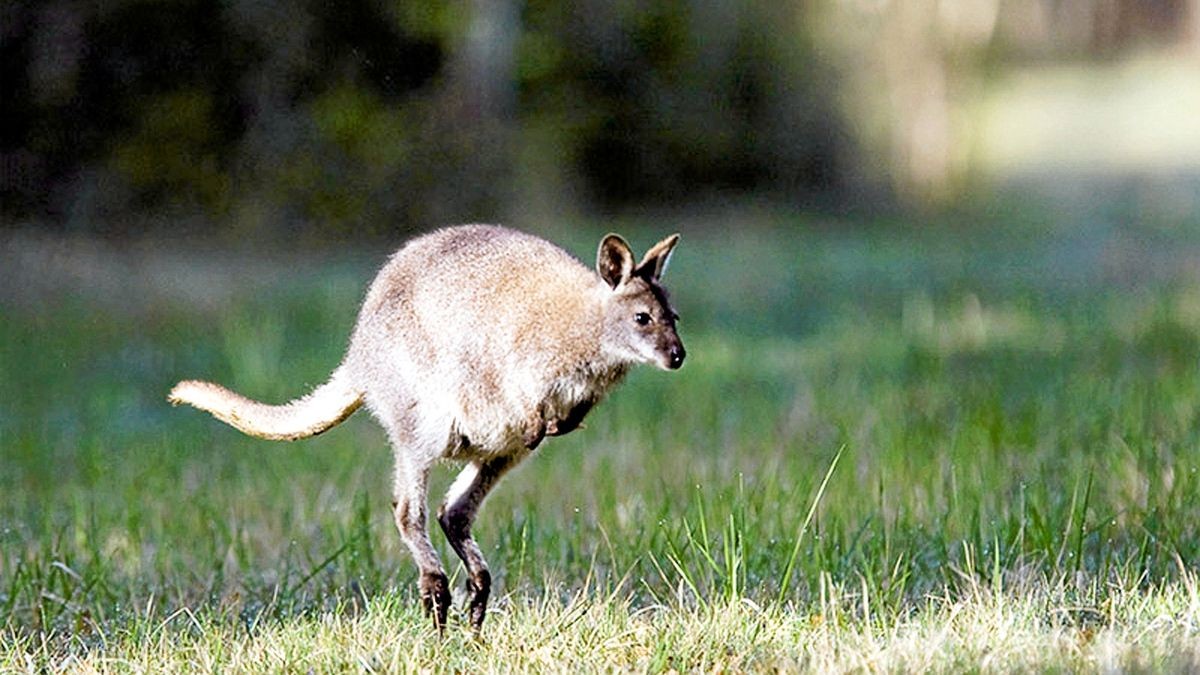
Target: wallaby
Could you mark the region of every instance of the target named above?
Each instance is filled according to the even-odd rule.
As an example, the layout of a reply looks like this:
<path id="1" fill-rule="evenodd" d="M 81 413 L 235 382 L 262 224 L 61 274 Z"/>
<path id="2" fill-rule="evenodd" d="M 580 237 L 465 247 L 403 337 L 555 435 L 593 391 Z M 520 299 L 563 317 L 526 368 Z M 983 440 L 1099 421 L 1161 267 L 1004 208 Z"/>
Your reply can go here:
<path id="1" fill-rule="evenodd" d="M 483 625 L 491 584 L 488 566 L 469 530 L 482 501 L 498 479 L 534 450 L 545 437 L 565 434 L 579 427 L 587 412 L 639 362 L 672 370 L 681 367 L 686 353 L 676 330 L 677 316 L 659 282 L 680 235 L 661 240 L 636 265 L 629 245 L 619 235 L 609 234 L 600 242 L 595 274 L 557 246 L 537 237 L 498 226 L 470 225 L 442 229 L 412 240 L 391 257 L 368 290 L 343 361 L 326 382 L 306 396 L 280 406 L 258 403 L 213 383 L 183 380 L 170 391 L 169 402 L 190 404 L 252 436 L 276 440 L 294 440 L 319 434 L 340 423 L 364 403 L 387 431 L 395 456 L 393 520 L 420 570 L 419 593 L 439 632 L 444 629 L 450 602 L 448 578 L 426 531 L 427 481 L 432 465 L 442 457 L 466 462 L 438 511 L 438 523 L 466 568 L 469 622 L 477 634 Z"/>

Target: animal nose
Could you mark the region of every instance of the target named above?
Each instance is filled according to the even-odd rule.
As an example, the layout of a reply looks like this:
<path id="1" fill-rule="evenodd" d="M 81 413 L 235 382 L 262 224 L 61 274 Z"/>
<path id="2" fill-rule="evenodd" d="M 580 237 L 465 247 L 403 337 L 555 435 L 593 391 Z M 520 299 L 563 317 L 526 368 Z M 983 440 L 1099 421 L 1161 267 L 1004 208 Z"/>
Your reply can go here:
<path id="1" fill-rule="evenodd" d="M 675 369 L 680 368 L 686 355 L 686 352 L 682 345 L 675 345 L 670 348 L 668 355 L 669 359 L 669 365 L 671 369 Z"/>

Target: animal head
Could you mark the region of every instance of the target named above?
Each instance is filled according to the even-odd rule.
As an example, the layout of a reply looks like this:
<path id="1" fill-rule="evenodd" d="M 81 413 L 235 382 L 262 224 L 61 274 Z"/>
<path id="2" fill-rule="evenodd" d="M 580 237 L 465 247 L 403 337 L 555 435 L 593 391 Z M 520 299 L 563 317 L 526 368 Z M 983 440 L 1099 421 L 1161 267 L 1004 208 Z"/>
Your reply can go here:
<path id="1" fill-rule="evenodd" d="M 611 289 L 604 301 L 604 347 L 618 358 L 631 362 L 651 364 L 664 369 L 677 369 L 682 365 L 686 352 L 676 330 L 677 315 L 660 280 L 679 237 L 676 233 L 655 244 L 636 265 L 629 245 L 617 234 L 609 234 L 600 243 L 597 259 L 597 272 Z"/>

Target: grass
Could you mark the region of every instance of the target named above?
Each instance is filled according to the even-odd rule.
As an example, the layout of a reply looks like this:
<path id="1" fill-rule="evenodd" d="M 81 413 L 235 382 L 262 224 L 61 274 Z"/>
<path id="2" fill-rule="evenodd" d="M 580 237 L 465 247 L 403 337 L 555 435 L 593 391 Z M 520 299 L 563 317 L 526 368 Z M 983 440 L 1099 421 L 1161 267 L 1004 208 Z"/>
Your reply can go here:
<path id="1" fill-rule="evenodd" d="M 283 400 L 322 380 L 340 357 L 363 289 L 378 259 L 268 261 L 254 267 L 255 283 L 222 291 L 220 302 L 190 304 L 160 293 L 162 281 L 138 267 L 125 300 L 84 295 L 41 305 L 9 299 L 0 326 L 0 670 L 608 670 L 859 670 L 1194 669 L 1200 666 L 1200 530 L 1200 224 L 1125 221 L 1126 212 L 1092 214 L 1083 221 L 1026 211 L 999 214 L 979 224 L 825 226 L 805 219 L 751 213 L 739 221 L 688 230 L 667 278 L 682 315 L 690 362 L 678 374 L 641 370 L 588 419 L 586 430 L 549 443 L 496 489 L 475 526 L 499 591 L 480 644 L 458 623 L 439 641 L 416 607 L 413 570 L 388 517 L 390 456 L 382 433 L 364 414 L 314 440 L 282 445 L 244 437 L 202 415 L 163 403 L 169 385 L 181 377 L 214 378 L 262 400 Z M 556 237 L 584 258 L 601 232 L 585 227 Z M 635 249 L 661 234 L 634 222 L 607 226 L 636 232 Z M 448 466 L 434 478 L 440 491 L 453 476 Z M 222 268 L 200 280 L 223 281 L 231 270 Z"/>

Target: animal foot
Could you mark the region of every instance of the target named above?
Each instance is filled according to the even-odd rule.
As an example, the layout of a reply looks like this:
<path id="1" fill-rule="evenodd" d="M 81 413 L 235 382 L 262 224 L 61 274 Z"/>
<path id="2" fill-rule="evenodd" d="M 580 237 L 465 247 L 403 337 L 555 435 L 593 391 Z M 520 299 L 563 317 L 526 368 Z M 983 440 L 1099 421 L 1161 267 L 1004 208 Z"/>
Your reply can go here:
<path id="1" fill-rule="evenodd" d="M 491 580 L 490 573 L 487 569 L 483 569 L 467 578 L 467 589 L 469 597 L 468 613 L 471 626 L 477 638 L 481 633 L 482 627 L 486 614 L 486 610 L 490 593 Z"/>
<path id="2" fill-rule="evenodd" d="M 449 582 L 447 576 L 441 571 L 422 573 L 419 583 L 419 590 L 424 610 L 427 616 L 432 616 L 435 626 L 440 634 L 444 634 L 451 598 L 449 590 Z"/>
<path id="3" fill-rule="evenodd" d="M 534 450 L 541 442 L 547 434 L 547 423 L 539 416 L 527 423 L 522 439 L 525 447 L 530 450 Z"/>

